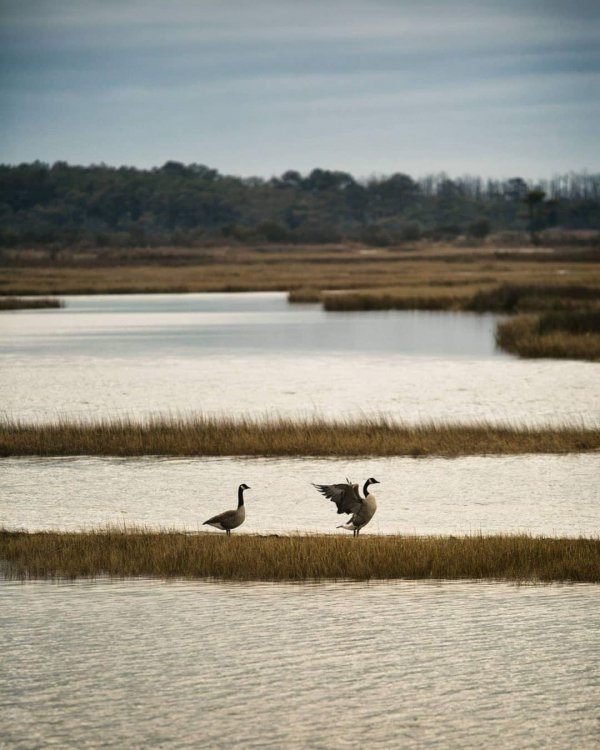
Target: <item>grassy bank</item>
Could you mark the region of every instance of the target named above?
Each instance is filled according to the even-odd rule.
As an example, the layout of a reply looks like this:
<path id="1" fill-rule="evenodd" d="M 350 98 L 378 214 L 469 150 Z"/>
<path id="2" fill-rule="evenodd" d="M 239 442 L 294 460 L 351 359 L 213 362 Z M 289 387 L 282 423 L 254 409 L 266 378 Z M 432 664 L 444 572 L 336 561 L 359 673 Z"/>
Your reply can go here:
<path id="1" fill-rule="evenodd" d="M 600 276 L 596 285 L 574 284 L 570 285 L 552 284 L 529 284 L 507 283 L 492 285 L 481 280 L 470 285 L 465 282 L 437 284 L 415 289 L 407 286 L 391 289 L 382 288 L 365 290 L 322 293 L 323 306 L 328 311 L 407 310 L 412 309 L 435 310 L 451 310 L 483 313 L 488 312 L 507 314 L 536 311 L 561 311 L 566 314 L 597 309 L 600 302 Z"/>
<path id="2" fill-rule="evenodd" d="M 562 314 L 552 313 L 541 315 L 520 315 L 498 324 L 496 338 L 498 345 L 505 350 L 523 357 L 536 358 L 561 358 L 600 361 L 600 334 L 599 329 L 600 313 L 575 312 Z"/>
<path id="3" fill-rule="evenodd" d="M 58 308 L 64 307 L 64 303 L 60 300 L 56 298 L 44 297 L 27 298 L 15 297 L 0 297 L 0 311 L 5 311 L 29 309 Z"/>
<path id="4" fill-rule="evenodd" d="M 559 255 L 549 252 L 537 254 L 466 251 L 440 245 L 418 247 L 416 251 L 395 248 L 377 249 L 355 246 L 329 246 L 310 248 L 207 248 L 203 250 L 167 249 L 117 251 L 88 256 L 84 253 L 67 253 L 58 260 L 51 261 L 42 254 L 30 251 L 9 254 L 0 265 L 0 295 L 40 295 L 161 292 L 292 291 L 299 289 L 332 290 L 384 291 L 397 296 L 424 297 L 451 287 L 461 299 L 500 284 L 560 284 L 600 286 L 600 265 L 597 258 L 570 253 Z"/>
<path id="5" fill-rule="evenodd" d="M 354 291 L 323 293 L 321 298 L 323 307 L 326 311 L 333 312 L 375 311 L 397 310 L 458 311 L 465 309 L 471 298 L 471 291 L 468 287 L 456 288 L 449 284 L 447 288 L 442 290 L 438 287 L 408 288 L 393 290 L 382 289 L 378 290 Z"/>
<path id="6" fill-rule="evenodd" d="M 321 290 L 308 287 L 297 288 L 288 292 L 288 302 L 292 304 L 302 303 L 317 303 L 321 301 L 322 295 Z"/>
<path id="7" fill-rule="evenodd" d="M 236 535 L 230 537 L 206 533 L 191 535 L 174 531 L 108 530 L 83 533 L 33 533 L 0 531 L 0 564 L 8 576 L 14 578 L 72 578 L 106 575 L 117 577 L 149 576 L 158 577 L 216 578 L 239 580 L 398 579 L 495 579 L 521 581 L 563 581 L 600 582 L 600 539 L 562 539 L 515 536 L 416 537 L 412 536 L 365 536 L 357 539 L 331 535 L 291 536 L 287 537 Z"/>
<path id="8" fill-rule="evenodd" d="M 434 424 L 416 426 L 404 425 L 382 419 L 331 422 L 317 419 L 300 420 L 282 419 L 265 420 L 198 417 L 194 418 L 159 418 L 143 421 L 117 419 L 94 422 L 61 421 L 38 425 L 6 420 L 0 422 L 0 456 L 46 456 L 82 455 L 127 456 L 156 455 L 189 456 L 252 455 L 269 456 L 449 456 L 495 454 L 551 453 L 554 454 L 600 450 L 600 427 L 586 429 L 582 427 L 530 428 L 479 424 L 474 426 Z"/>

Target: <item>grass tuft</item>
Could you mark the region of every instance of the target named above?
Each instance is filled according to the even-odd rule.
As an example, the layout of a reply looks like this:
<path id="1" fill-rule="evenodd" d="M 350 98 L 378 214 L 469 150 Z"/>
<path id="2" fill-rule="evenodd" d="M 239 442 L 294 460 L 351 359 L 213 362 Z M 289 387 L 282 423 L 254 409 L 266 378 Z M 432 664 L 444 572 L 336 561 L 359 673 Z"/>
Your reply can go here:
<path id="1" fill-rule="evenodd" d="M 288 302 L 292 304 L 297 303 L 319 303 L 322 297 L 322 293 L 320 289 L 309 287 L 300 287 L 302 288 L 293 289 L 288 292 Z"/>
<path id="2" fill-rule="evenodd" d="M 5 311 L 27 309 L 58 308 L 64 307 L 64 302 L 59 299 L 51 297 L 21 298 L 23 297 L 0 297 L 0 311 Z"/>
<path id="3" fill-rule="evenodd" d="M 582 285 L 532 284 L 527 285 L 519 284 L 502 284 L 492 289 L 477 291 L 465 306 L 466 310 L 481 312 L 515 313 L 522 311 L 538 310 L 560 306 L 566 301 L 571 305 L 597 302 L 600 298 L 600 288 Z"/>
<path id="4" fill-rule="evenodd" d="M 0 456 L 63 456 L 70 455 L 131 456 L 151 455 L 196 456 L 254 455 L 259 456 L 456 456 L 467 455 L 542 453 L 558 454 L 600 450 L 600 426 L 585 428 L 581 426 L 543 427 L 537 428 L 481 424 L 467 425 L 436 424 L 406 425 L 382 418 L 329 421 L 321 419 L 269 419 L 200 417 L 160 417 L 137 421 L 126 418 L 105 419 L 95 422 L 59 420 L 44 424 L 30 424 L 8 419 L 0 420 Z"/>
<path id="5" fill-rule="evenodd" d="M 191 535 L 182 532 L 108 528 L 104 530 L 74 533 L 46 532 L 31 533 L 0 530 L 0 565 L 4 575 L 13 579 L 49 578 L 62 579 L 102 576 L 120 577 L 209 578 L 240 580 L 294 581 L 328 579 L 482 579 L 549 582 L 553 581 L 600 582 L 600 539 L 584 538 L 575 539 L 501 535 L 444 537 L 390 536 L 364 536 L 357 539 L 331 535 L 283 536 L 221 535 L 205 533 Z"/>
<path id="6" fill-rule="evenodd" d="M 496 342 L 505 351 L 525 357 L 536 358 L 555 358 L 600 361 L 600 333 L 593 328 L 598 322 L 598 313 L 551 313 L 544 315 L 520 315 L 498 324 L 496 334 Z"/>

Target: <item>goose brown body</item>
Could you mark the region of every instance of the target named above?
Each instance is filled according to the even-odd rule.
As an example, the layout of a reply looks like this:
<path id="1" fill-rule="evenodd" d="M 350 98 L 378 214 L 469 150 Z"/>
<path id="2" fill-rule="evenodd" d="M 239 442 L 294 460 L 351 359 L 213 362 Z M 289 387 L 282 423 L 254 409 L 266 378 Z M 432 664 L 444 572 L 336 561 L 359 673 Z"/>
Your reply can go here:
<path id="1" fill-rule="evenodd" d="M 221 530 L 226 531 L 227 535 L 230 535 L 232 529 L 239 527 L 245 520 L 246 514 L 245 510 L 243 494 L 245 490 L 250 489 L 246 484 L 241 484 L 238 489 L 238 507 L 232 510 L 228 510 L 224 512 L 214 516 L 203 523 L 203 525 L 209 525 Z"/>

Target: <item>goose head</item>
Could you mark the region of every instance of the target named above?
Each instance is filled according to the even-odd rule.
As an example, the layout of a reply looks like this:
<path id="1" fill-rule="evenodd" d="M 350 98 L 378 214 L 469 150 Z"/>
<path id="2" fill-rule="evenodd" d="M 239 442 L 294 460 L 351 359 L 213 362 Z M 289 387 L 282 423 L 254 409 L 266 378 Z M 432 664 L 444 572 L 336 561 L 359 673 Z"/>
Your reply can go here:
<path id="1" fill-rule="evenodd" d="M 363 490 L 365 497 L 369 494 L 368 491 L 369 486 L 376 483 L 380 483 L 379 481 L 372 477 L 368 479 L 367 479 L 364 485 Z"/>
<path id="2" fill-rule="evenodd" d="M 239 485 L 238 490 L 238 508 L 239 508 L 244 505 L 244 494 L 243 496 L 244 491 L 250 489 L 250 487 L 244 483 Z"/>

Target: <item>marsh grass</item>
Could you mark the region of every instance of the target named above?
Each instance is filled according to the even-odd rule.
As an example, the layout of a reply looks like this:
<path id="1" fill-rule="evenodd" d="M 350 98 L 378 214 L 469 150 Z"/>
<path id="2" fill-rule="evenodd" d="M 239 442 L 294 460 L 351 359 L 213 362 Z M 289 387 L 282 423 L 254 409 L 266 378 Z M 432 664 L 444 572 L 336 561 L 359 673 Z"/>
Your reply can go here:
<path id="1" fill-rule="evenodd" d="M 357 538 L 328 535 L 257 536 L 242 534 L 227 537 L 219 534 L 108 528 L 103 530 L 76 533 L 0 531 L 0 568 L 6 577 L 19 579 L 38 578 L 74 579 L 80 577 L 109 576 L 113 577 L 210 578 L 238 580 L 295 581 L 327 579 L 487 579 L 548 582 L 555 581 L 600 582 L 600 539 L 580 538 L 576 539 L 502 535 L 445 537 L 389 536 L 365 536 Z"/>
<path id="2" fill-rule="evenodd" d="M 71 455 L 138 456 L 144 455 L 199 456 L 249 455 L 264 456 L 449 456 L 495 454 L 547 453 L 554 454 L 600 450 L 600 426 L 589 428 L 569 426 L 543 428 L 478 424 L 470 425 L 434 424 L 406 425 L 382 418 L 329 421 L 322 419 L 267 419 L 191 416 L 187 417 L 161 417 L 137 421 L 126 418 L 105 419 L 96 422 L 60 420 L 44 424 L 30 424 L 8 419 L 0 420 L 0 456 L 62 456 Z"/>
<path id="3" fill-rule="evenodd" d="M 422 288 L 419 294 L 415 294 L 415 289 L 409 287 L 390 292 L 385 290 L 350 291 L 338 293 L 325 293 L 321 296 L 323 308 L 330 312 L 371 311 L 399 310 L 458 311 L 464 308 L 470 298 L 470 290 L 466 290 L 461 294 L 449 284 L 446 293 L 440 294 L 438 287 Z"/>
<path id="4" fill-rule="evenodd" d="M 583 311 L 592 314 L 600 300 L 600 286 L 546 284 L 528 284 L 506 283 L 495 285 L 488 279 L 473 279 L 470 284 L 465 280 L 456 283 L 435 281 L 426 286 L 413 286 L 405 285 L 395 288 L 379 288 L 322 293 L 323 308 L 330 311 L 405 310 L 451 310 L 483 313 L 488 312 L 511 314 L 518 312 L 561 310 L 566 313 Z"/>
<path id="5" fill-rule="evenodd" d="M 301 288 L 290 290 L 288 293 L 288 302 L 292 304 L 299 303 L 317 303 L 321 301 L 322 293 L 319 289 L 308 287 L 301 287 Z"/>
<path id="6" fill-rule="evenodd" d="M 23 297 L 0 297 L 0 311 L 4 311 L 28 309 L 55 308 L 60 308 L 64 307 L 64 302 L 60 299 L 49 297 L 21 298 Z"/>
<path id="7" fill-rule="evenodd" d="M 511 313 L 523 311 L 545 310 L 566 304 L 568 306 L 588 304 L 600 301 L 600 286 L 591 287 L 583 284 L 576 285 L 552 284 L 525 284 L 505 283 L 490 289 L 476 292 L 471 299 L 465 309 L 477 312 L 488 312 Z"/>
<path id="8" fill-rule="evenodd" d="M 541 334 L 557 331 L 563 331 L 574 334 L 600 334 L 600 309 L 595 310 L 565 311 L 555 311 L 546 313 L 540 316 L 539 323 L 539 330 Z"/>
<path id="9" fill-rule="evenodd" d="M 502 256 L 457 253 L 456 249 L 438 246 L 424 247 L 415 254 L 388 250 L 365 254 L 362 247 L 342 246 L 260 251 L 256 249 L 215 248 L 185 255 L 154 251 L 157 258 L 150 258 L 147 251 L 130 251 L 100 256 L 84 262 L 69 254 L 61 263 L 28 259 L 7 258 L 0 266 L 0 295 L 157 292 L 252 291 L 312 289 L 318 291 L 336 289 L 375 291 L 382 289 L 386 293 L 406 297 L 410 290 L 415 298 L 432 296 L 430 287 L 465 286 L 466 297 L 498 284 L 559 284 L 600 286 L 600 264 L 591 258 L 587 261 L 573 260 L 569 254 L 564 257 L 533 257 L 529 254 Z"/>
<path id="10" fill-rule="evenodd" d="M 555 358 L 600 361 L 600 333 L 595 330 L 598 313 L 585 313 L 563 314 L 551 313 L 547 315 L 520 315 L 498 324 L 496 334 L 496 343 L 504 350 L 520 356 L 532 358 Z"/>

